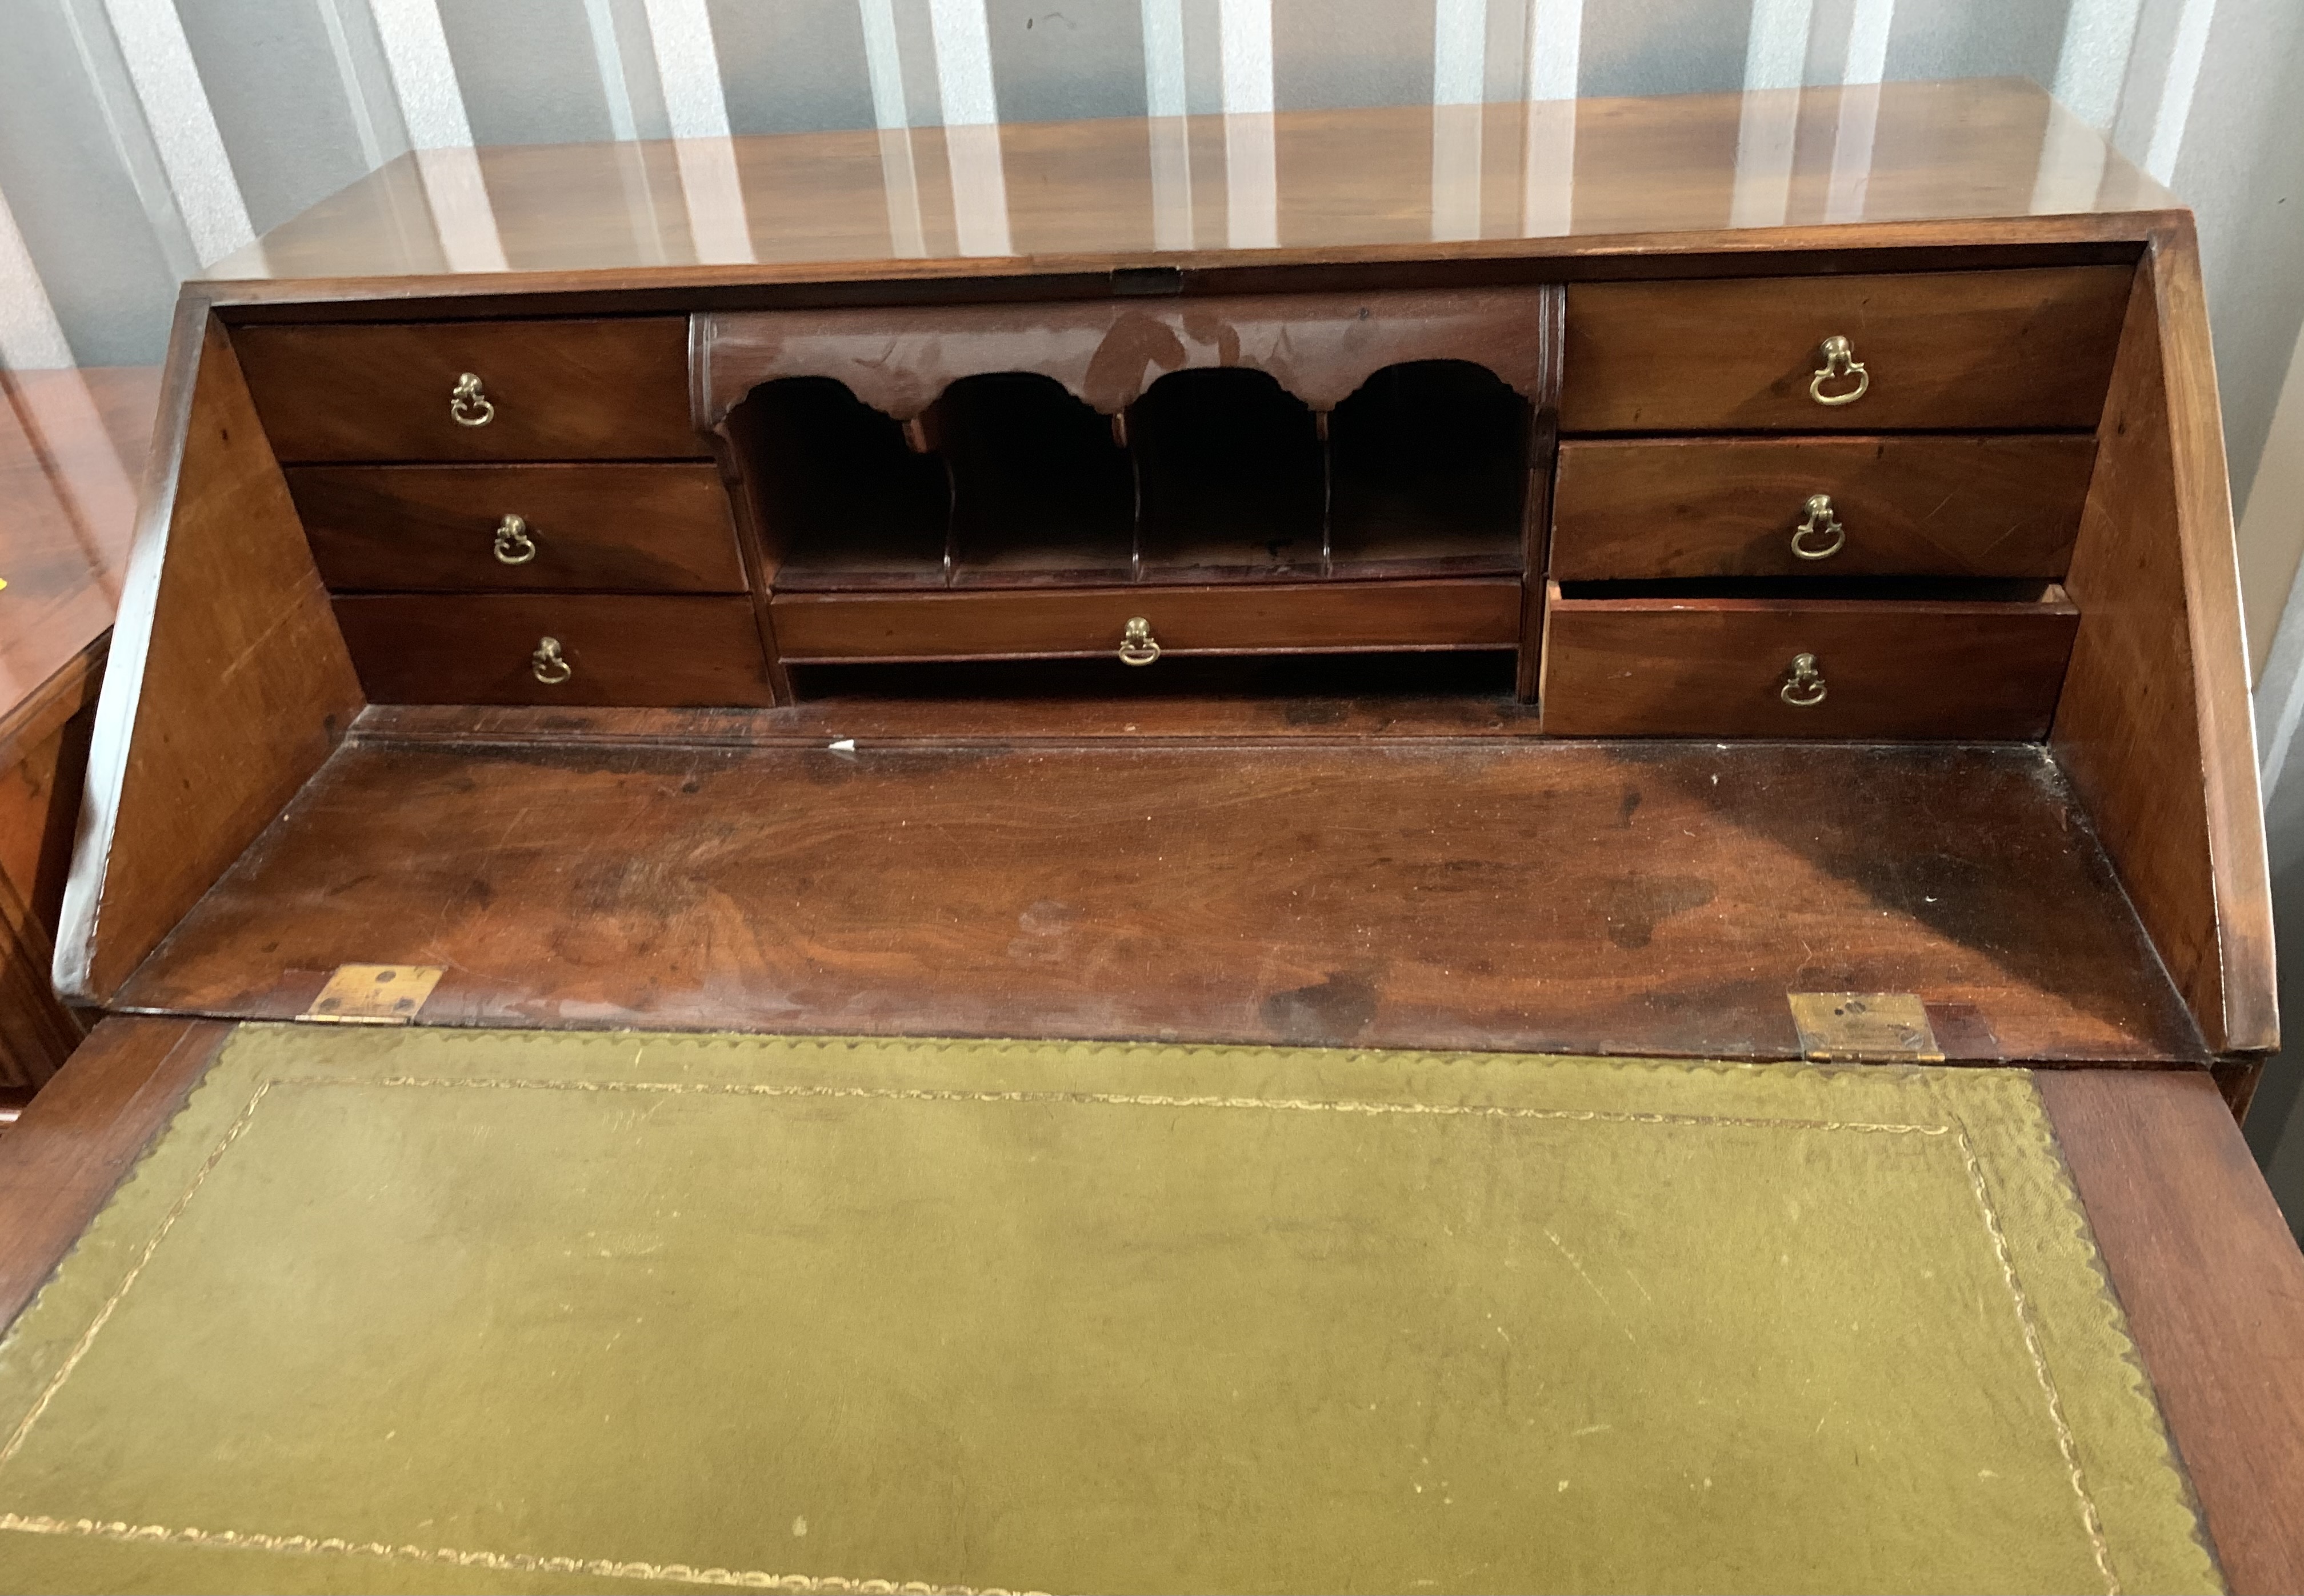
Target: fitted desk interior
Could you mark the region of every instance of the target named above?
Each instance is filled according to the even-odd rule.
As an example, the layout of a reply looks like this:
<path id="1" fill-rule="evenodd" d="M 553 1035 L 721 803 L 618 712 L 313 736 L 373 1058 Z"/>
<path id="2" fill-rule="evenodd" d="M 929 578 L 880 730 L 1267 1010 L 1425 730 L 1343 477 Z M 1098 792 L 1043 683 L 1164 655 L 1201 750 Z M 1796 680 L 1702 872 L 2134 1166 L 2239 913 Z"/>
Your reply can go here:
<path id="1" fill-rule="evenodd" d="M 342 966 L 388 966 L 435 983 L 382 1016 L 445 1027 L 1151 1040 L 1748 1060 L 1885 1057 L 2183 1079 L 2241 1110 L 2275 1035 L 2271 932 L 2222 446 L 2190 216 L 2033 89 L 1991 83 L 1633 102 L 1001 129 L 997 250 L 959 132 L 480 153 L 502 269 L 479 269 L 434 166 L 395 162 L 185 290 L 156 463 L 105 692 L 56 976 L 73 1002 L 171 1022 L 328 1019 Z M 1277 149 L 1276 184 L 1260 194 L 1223 152 L 1243 135 Z M 1470 167 L 1444 170 L 1433 123 L 1466 111 Z M 1782 172 L 1752 169 L 1752 118 L 1782 123 Z M 1828 153 L 1860 124 L 1872 155 L 1858 191 Z M 1897 1024 L 1837 1032 L 1820 1013 L 1854 998 Z"/>

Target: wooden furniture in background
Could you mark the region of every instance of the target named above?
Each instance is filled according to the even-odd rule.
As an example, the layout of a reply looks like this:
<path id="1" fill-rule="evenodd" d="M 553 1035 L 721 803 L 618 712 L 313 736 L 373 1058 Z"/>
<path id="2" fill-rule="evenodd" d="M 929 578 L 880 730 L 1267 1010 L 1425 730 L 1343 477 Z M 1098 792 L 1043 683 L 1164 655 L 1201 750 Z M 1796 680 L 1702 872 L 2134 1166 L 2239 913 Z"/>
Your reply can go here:
<path id="1" fill-rule="evenodd" d="M 2263 1348 L 2300 1331 L 2299 1261 L 2248 1208 L 2207 1269 L 2172 1242 L 2249 1188 L 2231 1122 L 2277 1039 L 2268 904 L 2217 413 L 2190 215 L 2035 89 L 2006 83 L 1000 129 L 1004 187 L 945 181 L 944 134 L 853 135 L 479 153 L 502 271 L 457 270 L 472 240 L 407 233 L 422 173 L 395 162 L 186 288 L 174 336 L 159 448 L 97 726 L 55 973 L 75 1002 L 153 1015 L 294 1019 L 342 964 L 440 968 L 418 1023 L 1190 1039 L 1788 1059 L 1803 1054 L 1787 995 L 1865 991 L 1917 998 L 1946 1059 L 2035 1068 L 2121 1285 L 2235 1587 L 2276 1588 L 2304 1569 L 2299 1370 L 2270 1360 L 2239 1384 L 2190 1365 L 2226 1333 Z M 116 1159 L 199 1068 L 208 1035 L 146 1018 L 109 1023 L 24 1158 L 85 1128 Z M 1480 164 L 1434 187 L 1435 119 L 1463 115 Z M 2130 1163 L 2174 1159 L 2156 1218 L 2115 1190 Z M 1238 139 L 1274 149 L 1270 190 L 1217 181 Z M 1740 167 L 1738 132 L 1760 122 L 1789 140 L 1783 171 Z M 68 1244 L 65 1202 L 25 1256 Z"/>
<path id="2" fill-rule="evenodd" d="M 50 965 L 109 632 L 133 522 L 135 485 L 148 451 L 159 373 L 144 367 L 0 373 L 0 1106 L 21 1099 L 51 1076 L 85 1032 L 80 1019 L 55 998 Z"/>

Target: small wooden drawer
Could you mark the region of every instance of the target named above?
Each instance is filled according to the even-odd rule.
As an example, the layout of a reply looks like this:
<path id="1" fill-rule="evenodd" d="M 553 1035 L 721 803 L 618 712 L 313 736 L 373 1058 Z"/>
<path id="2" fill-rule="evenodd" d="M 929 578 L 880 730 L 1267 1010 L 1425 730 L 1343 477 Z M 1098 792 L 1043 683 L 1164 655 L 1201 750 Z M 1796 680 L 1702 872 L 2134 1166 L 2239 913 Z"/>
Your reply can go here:
<path id="1" fill-rule="evenodd" d="M 747 585 L 719 473 L 712 464 L 614 464 L 501 466 L 301 466 L 285 473 L 324 581 L 339 591 L 524 590 L 742 593 Z"/>
<path id="2" fill-rule="evenodd" d="M 1567 433 L 1741 429 L 1813 431 L 2094 428 L 2101 412 L 2133 277 L 2126 266 L 2093 266 L 1907 275 L 1579 284 L 1568 287 L 1561 425 Z M 1846 362 L 1827 359 L 1828 343 L 1847 340 Z"/>
<path id="3" fill-rule="evenodd" d="M 1559 447 L 1549 572 L 1560 581 L 1884 574 L 2058 579 L 2063 575 L 2077 531 L 2095 454 L 2092 436 L 2069 435 L 1904 437 L 1570 440 Z"/>
<path id="4" fill-rule="evenodd" d="M 772 702 L 754 607 L 741 598 L 484 595 L 462 597 L 360 596 L 336 598 L 335 611 L 367 696 L 375 702 L 677 707 L 765 706 Z"/>
<path id="5" fill-rule="evenodd" d="M 1549 587 L 1540 690 L 1543 730 L 1558 735 L 2033 740 L 2047 733 L 2077 627 L 2079 612 L 2053 583 L 2034 601 L 1563 597 L 1556 582 Z"/>
<path id="6" fill-rule="evenodd" d="M 233 343 L 275 454 L 283 461 L 485 461 L 706 456 L 710 451 L 690 420 L 686 319 L 662 317 L 622 319 L 260 326 L 237 328 Z"/>
<path id="7" fill-rule="evenodd" d="M 1519 643 L 1522 584 L 1515 578 L 1161 588 L 1151 586 L 924 593 L 778 593 L 770 607 L 781 658 L 793 663 L 884 659 L 1029 658 L 1118 655 L 1132 619 L 1140 618 L 1163 655 L 1512 648 Z"/>

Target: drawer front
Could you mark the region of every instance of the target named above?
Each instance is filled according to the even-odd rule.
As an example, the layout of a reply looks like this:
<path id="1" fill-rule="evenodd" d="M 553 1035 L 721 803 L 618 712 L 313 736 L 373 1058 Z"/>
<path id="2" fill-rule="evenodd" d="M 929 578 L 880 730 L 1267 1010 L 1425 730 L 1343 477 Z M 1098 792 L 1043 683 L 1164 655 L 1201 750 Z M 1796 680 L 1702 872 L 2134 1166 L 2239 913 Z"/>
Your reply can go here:
<path id="1" fill-rule="evenodd" d="M 523 590 L 743 593 L 747 588 L 724 492 L 716 466 L 682 463 L 493 466 L 307 466 L 288 468 L 286 476 L 324 581 L 338 590 Z"/>
<path id="2" fill-rule="evenodd" d="M 690 424 L 687 376 L 687 322 L 679 317 L 626 319 L 242 327 L 234 333 L 235 346 L 274 451 L 283 462 L 389 460 L 439 462 L 707 456 L 709 449 Z M 467 373 L 478 378 L 478 390 L 459 400 L 459 383 Z"/>
<path id="3" fill-rule="evenodd" d="M 864 659 L 1076 657 L 1116 654 L 1126 638 L 1130 619 L 1141 617 L 1162 651 L 1177 654 L 1484 648 L 1512 648 L 1519 642 L 1521 584 L 1515 579 L 1188 588 L 1118 587 L 1063 591 L 986 591 L 923 594 L 777 594 L 770 607 L 781 658 L 795 663 Z"/>
<path id="4" fill-rule="evenodd" d="M 2077 627 L 2077 611 L 2062 598 L 2036 604 L 1867 601 L 1604 600 L 1562 598 L 1554 588 L 1548 607 L 1540 689 L 1543 728 L 1548 735 L 2035 740 L 2046 734 Z M 1800 655 L 1814 657 L 1814 672 L 1799 675 L 1793 666 Z"/>
<path id="5" fill-rule="evenodd" d="M 1567 432 L 1775 429 L 1803 432 L 1904 429 L 2093 429 L 2101 411 L 2133 276 L 2128 267 L 2108 266 L 1910 275 L 1571 284 L 1568 295 L 1561 426 Z M 1860 373 L 1826 375 L 1825 343 L 1842 337 Z"/>
<path id="6" fill-rule="evenodd" d="M 2095 457 L 2092 436 L 2052 435 L 2029 437 L 1730 439 L 1570 440 L 1559 448 L 1549 571 L 1561 581 L 1766 576 L 1897 574 L 2058 579 L 2065 573 Z"/>
<path id="7" fill-rule="evenodd" d="M 368 696 L 376 702 L 675 707 L 766 706 L 772 701 L 754 609 L 749 598 L 527 595 L 362 596 L 336 598 L 336 617 Z M 539 650 L 546 637 L 558 641 L 559 663 Z"/>

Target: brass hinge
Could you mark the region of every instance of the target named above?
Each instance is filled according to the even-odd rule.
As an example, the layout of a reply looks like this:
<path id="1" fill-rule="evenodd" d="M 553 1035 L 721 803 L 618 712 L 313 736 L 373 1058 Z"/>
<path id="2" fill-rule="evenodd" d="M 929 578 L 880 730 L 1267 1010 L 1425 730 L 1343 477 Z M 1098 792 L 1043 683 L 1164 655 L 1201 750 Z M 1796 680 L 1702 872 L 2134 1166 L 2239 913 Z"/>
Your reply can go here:
<path id="1" fill-rule="evenodd" d="M 1944 1056 L 1936 1038 L 1921 998 L 1910 993 L 1793 993 L 1786 995 L 1800 1037 L 1803 1058 L 1814 1061 L 1872 1061 L 1943 1062 Z"/>
<path id="2" fill-rule="evenodd" d="M 443 976 L 444 967 L 367 964 L 338 965 L 308 1010 L 295 1017 L 301 1022 L 389 1025 L 411 1023 Z"/>

